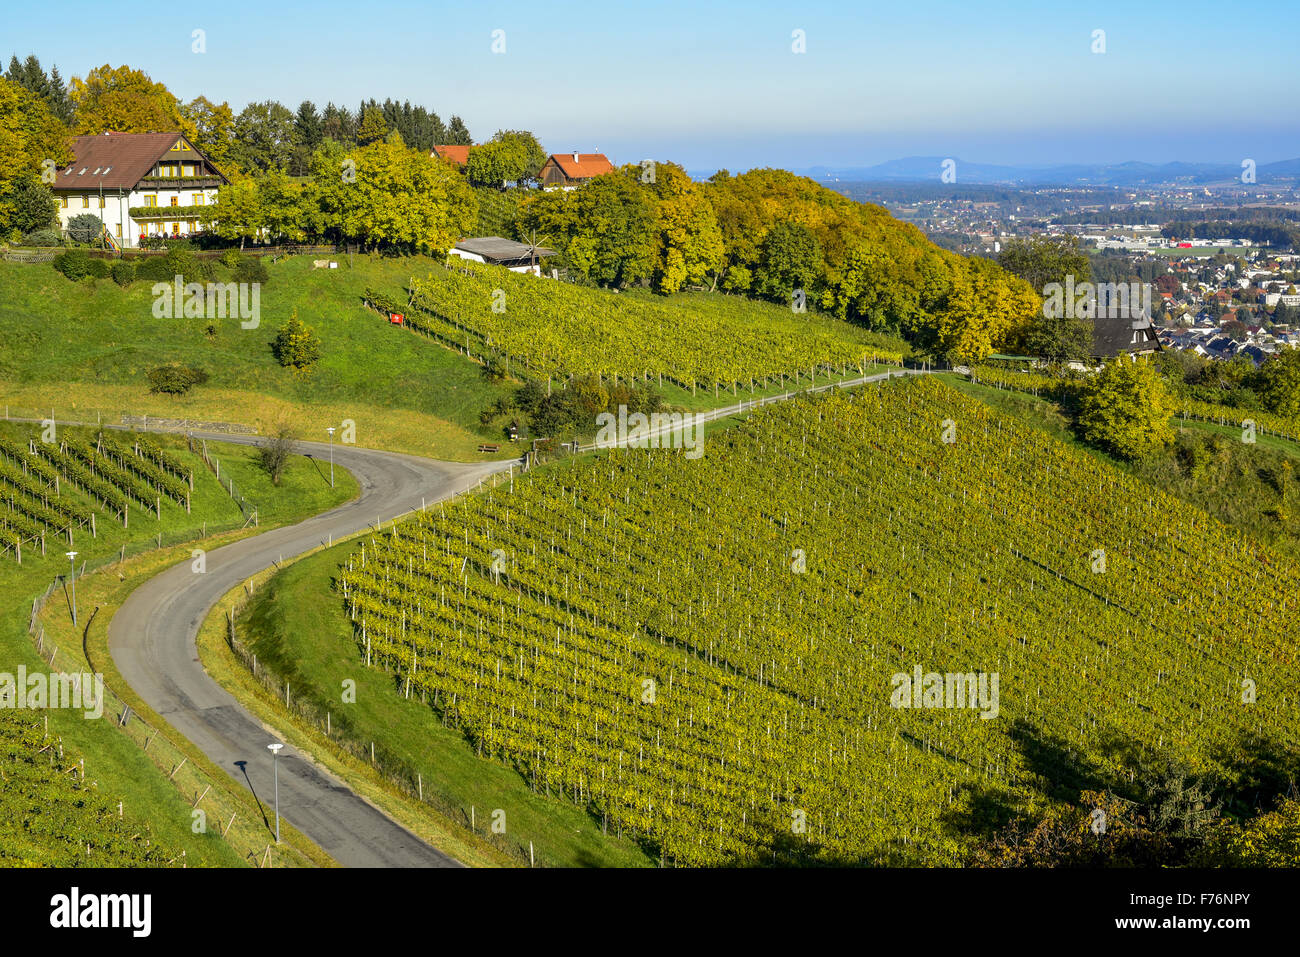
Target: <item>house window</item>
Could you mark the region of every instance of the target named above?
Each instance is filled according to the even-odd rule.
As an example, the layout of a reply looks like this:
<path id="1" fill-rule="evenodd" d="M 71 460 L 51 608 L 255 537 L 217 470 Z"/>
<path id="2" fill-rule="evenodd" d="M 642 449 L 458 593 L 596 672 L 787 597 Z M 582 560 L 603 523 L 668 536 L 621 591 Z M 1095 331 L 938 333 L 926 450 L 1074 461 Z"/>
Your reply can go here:
<path id="1" fill-rule="evenodd" d="M 182 176 L 187 177 L 193 177 L 195 174 L 195 168 L 194 164 L 182 164 Z"/>
<path id="2" fill-rule="evenodd" d="M 101 195 L 98 199 L 98 208 L 102 210 L 105 208 L 105 198 Z"/>
<path id="3" fill-rule="evenodd" d="M 120 222 L 115 225 L 115 233 L 116 237 L 120 239 L 122 236 L 122 225 Z"/>
<path id="4" fill-rule="evenodd" d="M 143 205 L 147 207 L 157 207 L 157 194 L 148 194 L 143 197 Z"/>
<path id="5" fill-rule="evenodd" d="M 170 205 L 174 207 L 179 205 L 179 196 L 172 196 L 170 199 Z"/>
<path id="6" fill-rule="evenodd" d="M 192 206 L 200 206 L 204 205 L 204 193 L 194 193 L 192 196 Z"/>
<path id="7" fill-rule="evenodd" d="M 170 149 L 172 151 L 181 151 L 181 141 L 179 141 L 172 145 Z"/>
<path id="8" fill-rule="evenodd" d="M 84 209 L 89 208 L 90 204 L 88 196 L 82 196 L 82 208 Z"/>
<path id="9" fill-rule="evenodd" d="M 68 198 L 65 194 L 65 196 L 60 197 L 61 208 L 68 209 Z"/>

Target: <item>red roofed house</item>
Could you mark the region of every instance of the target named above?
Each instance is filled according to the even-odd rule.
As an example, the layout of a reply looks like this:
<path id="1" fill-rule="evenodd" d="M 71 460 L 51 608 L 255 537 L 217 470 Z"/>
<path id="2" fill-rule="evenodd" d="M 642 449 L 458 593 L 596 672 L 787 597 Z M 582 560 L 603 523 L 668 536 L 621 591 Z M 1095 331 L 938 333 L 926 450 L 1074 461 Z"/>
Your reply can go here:
<path id="1" fill-rule="evenodd" d="M 613 171 L 614 167 L 604 154 L 598 153 L 575 153 L 552 154 L 540 170 L 539 179 L 543 187 L 573 188 L 596 177 Z"/>
<path id="2" fill-rule="evenodd" d="M 218 187 L 229 180 L 179 132 L 133 134 L 107 133 L 73 138 L 74 162 L 59 172 L 50 187 L 59 203 L 60 228 L 66 229 L 70 219 L 86 212 L 97 216 L 103 222 L 106 234 L 118 247 L 135 247 L 141 235 L 190 235 L 200 230 L 195 208 L 216 202 Z"/>
<path id="3" fill-rule="evenodd" d="M 473 147 L 466 145 L 435 145 L 432 152 L 434 157 L 454 162 L 458 166 L 462 166 L 467 162 L 469 153 Z"/>

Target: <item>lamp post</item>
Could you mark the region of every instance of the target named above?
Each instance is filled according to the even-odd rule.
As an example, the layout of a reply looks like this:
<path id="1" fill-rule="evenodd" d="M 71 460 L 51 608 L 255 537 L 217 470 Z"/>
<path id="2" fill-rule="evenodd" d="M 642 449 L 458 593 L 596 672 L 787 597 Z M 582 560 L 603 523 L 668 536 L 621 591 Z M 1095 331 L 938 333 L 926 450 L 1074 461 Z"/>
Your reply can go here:
<path id="1" fill-rule="evenodd" d="M 70 551 L 65 554 L 70 560 L 70 577 L 71 589 L 72 611 L 72 620 L 75 628 L 77 625 L 77 615 L 75 591 L 75 558 L 78 553 L 75 551 Z"/>
<path id="2" fill-rule="evenodd" d="M 326 430 L 329 436 L 330 448 L 330 474 L 331 488 L 335 487 L 334 472 L 332 448 L 332 439 L 335 431 L 335 427 L 327 427 Z"/>
<path id="3" fill-rule="evenodd" d="M 280 819 L 278 807 L 278 753 L 285 746 L 281 743 L 277 742 L 268 745 L 268 749 L 272 752 L 273 756 L 274 778 L 275 783 L 274 788 L 275 820 L 275 840 L 278 845 L 280 842 Z"/>

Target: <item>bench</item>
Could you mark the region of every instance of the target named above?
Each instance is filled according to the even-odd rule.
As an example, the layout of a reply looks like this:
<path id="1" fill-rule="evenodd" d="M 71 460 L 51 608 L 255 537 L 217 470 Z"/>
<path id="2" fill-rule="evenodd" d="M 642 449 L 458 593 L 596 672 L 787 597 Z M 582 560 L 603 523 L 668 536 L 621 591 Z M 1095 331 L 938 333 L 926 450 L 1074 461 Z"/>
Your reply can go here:
<path id="1" fill-rule="evenodd" d="M 492 444 L 480 444 L 478 447 L 478 452 L 483 453 L 495 453 L 499 451 L 499 446 Z"/>

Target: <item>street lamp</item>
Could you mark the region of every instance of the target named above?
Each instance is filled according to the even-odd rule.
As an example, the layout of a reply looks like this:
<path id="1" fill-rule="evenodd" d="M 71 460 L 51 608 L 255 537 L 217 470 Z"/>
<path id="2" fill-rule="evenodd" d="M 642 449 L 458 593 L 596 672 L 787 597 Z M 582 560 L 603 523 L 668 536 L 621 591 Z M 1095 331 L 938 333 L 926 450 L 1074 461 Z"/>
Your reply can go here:
<path id="1" fill-rule="evenodd" d="M 70 560 L 70 572 L 72 611 L 72 620 L 75 628 L 77 625 L 77 616 L 75 592 L 75 558 L 78 553 L 75 551 L 70 551 L 65 554 Z"/>
<path id="2" fill-rule="evenodd" d="M 335 487 L 332 447 L 332 439 L 335 431 L 335 427 L 327 427 L 326 430 L 329 436 L 330 448 L 330 468 L 331 488 Z"/>
<path id="3" fill-rule="evenodd" d="M 274 793 L 276 832 L 276 843 L 280 844 L 280 819 L 278 807 L 278 753 L 285 746 L 281 743 L 277 742 L 268 745 L 268 749 L 273 753 L 273 760 L 275 787 Z"/>

